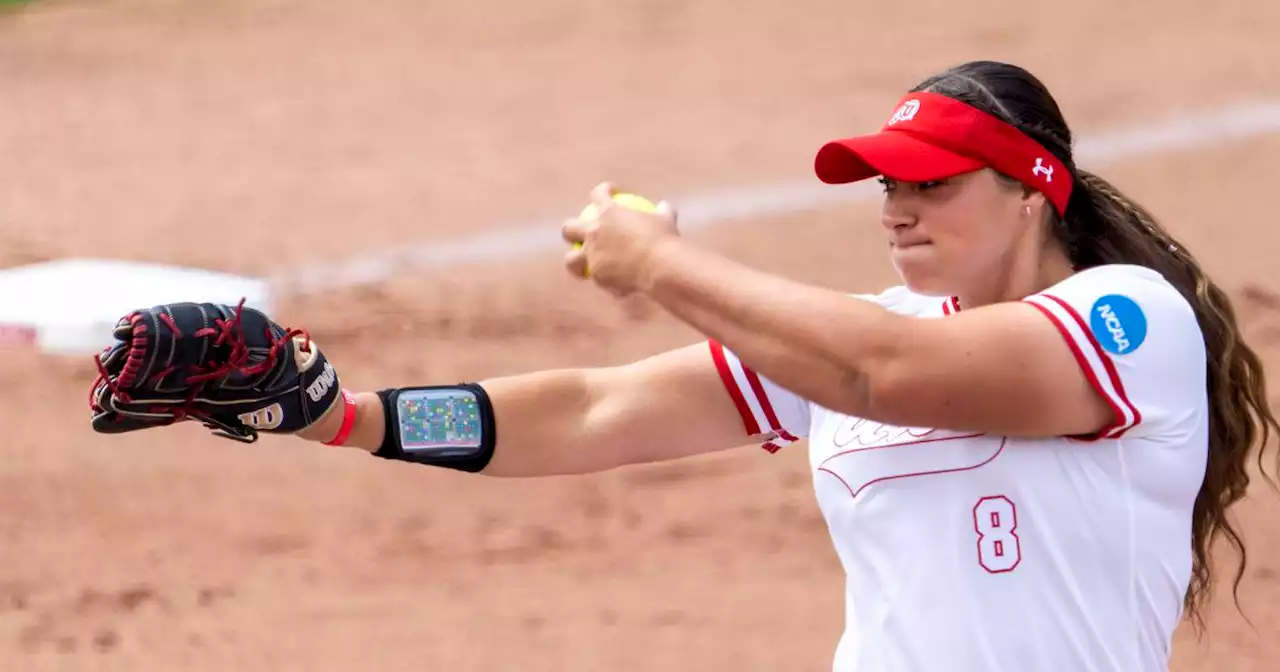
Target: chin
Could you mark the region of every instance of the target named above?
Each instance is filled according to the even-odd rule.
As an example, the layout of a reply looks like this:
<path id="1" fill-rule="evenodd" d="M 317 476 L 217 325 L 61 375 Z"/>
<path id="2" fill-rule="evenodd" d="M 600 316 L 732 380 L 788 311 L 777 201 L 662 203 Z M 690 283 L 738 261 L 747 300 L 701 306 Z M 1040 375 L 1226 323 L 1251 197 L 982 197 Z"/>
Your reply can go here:
<path id="1" fill-rule="evenodd" d="M 894 265 L 904 285 L 913 293 L 928 296 L 934 296 L 947 297 L 953 294 L 952 288 L 953 284 L 936 272 L 936 267 L 928 264 L 910 263 L 895 261 Z"/>

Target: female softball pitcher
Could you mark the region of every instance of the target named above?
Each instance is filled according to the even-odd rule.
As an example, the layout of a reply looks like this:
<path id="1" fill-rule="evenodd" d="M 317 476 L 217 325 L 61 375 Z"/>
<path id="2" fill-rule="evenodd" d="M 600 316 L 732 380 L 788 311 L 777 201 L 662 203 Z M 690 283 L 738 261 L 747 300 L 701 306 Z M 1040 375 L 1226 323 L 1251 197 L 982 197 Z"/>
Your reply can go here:
<path id="1" fill-rule="evenodd" d="M 681 240 L 670 207 L 648 214 L 616 206 L 607 183 L 591 192 L 599 217 L 564 224 L 569 271 L 616 295 L 642 294 L 705 334 L 707 341 L 619 367 L 546 371 L 463 384 L 348 393 L 314 347 L 298 346 L 295 391 L 221 417 L 213 403 L 180 411 L 232 435 L 258 428 L 366 450 L 383 457 L 507 478 L 592 472 L 760 443 L 771 452 L 807 436 L 815 492 L 846 574 L 846 631 L 833 656 L 836 671 L 1155 671 L 1167 669 L 1173 631 L 1185 614 L 1198 620 L 1213 585 L 1209 552 L 1217 537 L 1241 544 L 1225 513 L 1246 491 L 1250 455 L 1276 427 L 1259 360 L 1241 339 L 1228 298 L 1147 211 L 1073 162 L 1071 132 L 1043 83 L 1017 66 L 973 61 L 929 78 L 902 98 L 877 133 L 833 141 L 817 151 L 817 178 L 835 185 L 879 176 L 885 188 L 881 226 L 903 284 L 878 294 L 849 296 L 752 270 Z M 95 427 L 104 432 L 138 429 L 126 389 L 154 375 L 135 344 L 103 355 L 103 379 L 95 387 Z M 225 309 L 184 332 L 169 309 L 132 317 L 131 331 L 226 339 L 232 316 Z M 221 370 L 186 378 L 193 384 L 229 371 L 256 374 L 234 356 Z M 295 335 L 267 322 L 276 347 Z"/>

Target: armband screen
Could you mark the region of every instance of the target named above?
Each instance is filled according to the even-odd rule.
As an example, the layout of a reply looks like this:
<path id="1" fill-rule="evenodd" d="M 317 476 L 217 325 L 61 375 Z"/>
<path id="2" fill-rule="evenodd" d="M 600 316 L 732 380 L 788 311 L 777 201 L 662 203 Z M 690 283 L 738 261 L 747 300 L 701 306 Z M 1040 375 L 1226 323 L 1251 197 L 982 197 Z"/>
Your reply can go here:
<path id="1" fill-rule="evenodd" d="M 473 454 L 483 446 L 483 427 L 478 399 L 475 393 L 464 389 L 448 388 L 444 389 L 409 389 L 401 390 L 396 401 L 397 419 L 401 449 L 408 454 L 429 454 L 436 457 L 466 456 Z"/>

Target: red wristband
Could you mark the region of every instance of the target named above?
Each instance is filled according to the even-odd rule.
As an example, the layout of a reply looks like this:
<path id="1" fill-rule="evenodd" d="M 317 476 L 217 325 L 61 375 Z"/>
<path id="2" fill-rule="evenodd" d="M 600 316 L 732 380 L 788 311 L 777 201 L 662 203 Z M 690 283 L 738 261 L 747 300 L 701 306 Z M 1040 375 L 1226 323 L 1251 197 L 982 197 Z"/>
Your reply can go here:
<path id="1" fill-rule="evenodd" d="M 344 404 L 342 424 L 336 436 L 331 440 L 323 443 L 324 445 L 337 446 L 344 445 L 348 438 L 354 425 L 357 405 L 355 396 L 343 387 L 341 394 Z"/>

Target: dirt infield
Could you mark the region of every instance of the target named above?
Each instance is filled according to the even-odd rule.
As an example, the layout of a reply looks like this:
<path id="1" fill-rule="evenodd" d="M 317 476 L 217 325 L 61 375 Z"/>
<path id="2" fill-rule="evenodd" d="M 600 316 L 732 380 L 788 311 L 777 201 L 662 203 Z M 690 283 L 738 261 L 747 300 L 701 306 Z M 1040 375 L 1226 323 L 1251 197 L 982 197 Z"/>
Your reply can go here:
<path id="1" fill-rule="evenodd" d="M 813 151 L 827 138 L 876 126 L 904 87 L 955 61 L 989 57 L 1022 63 L 1049 83 L 1078 133 L 1239 101 L 1280 99 L 1280 3 L 1080 2 L 1063 9 L 992 0 L 864 5 L 826 1 L 582 0 L 339 3 L 329 0 L 44 2 L 0 15 L 0 266 L 84 254 L 173 262 L 256 275 L 283 263 L 316 269 L 358 253 L 461 236 L 534 214 L 573 214 L 595 181 L 608 178 L 655 197 L 737 185 L 809 179 Z M 842 576 L 814 499 L 802 445 L 772 456 L 755 449 L 593 476 L 512 482 L 391 464 L 359 454 L 280 440 L 242 447 L 188 427 L 105 441 L 89 432 L 85 405 L 90 364 L 0 351 L 8 440 L 0 444 L 0 669 L 5 670 L 694 670 L 826 670 L 842 625 Z M 553 367 L 613 364 L 693 341 L 698 335 L 642 305 L 621 306 L 562 275 L 554 253 L 505 265 L 407 271 L 388 283 L 292 300 L 279 309 L 283 322 L 309 328 L 353 387 L 448 381 Z M 1280 243 L 1270 198 L 1280 135 L 1112 162 L 1097 169 L 1156 211 L 1236 297 L 1251 340 L 1280 372 L 1280 287 L 1272 258 Z M 699 231 L 694 238 L 759 267 L 849 291 L 873 291 L 894 280 L 868 203 Z M 1238 513 L 1250 544 L 1250 568 L 1240 596 L 1252 626 L 1238 615 L 1224 589 L 1203 642 L 1183 633 L 1175 670 L 1272 670 L 1280 659 L 1280 505 L 1262 484 Z"/>

